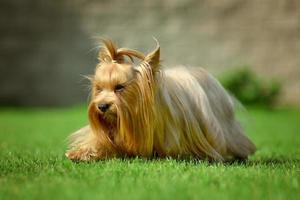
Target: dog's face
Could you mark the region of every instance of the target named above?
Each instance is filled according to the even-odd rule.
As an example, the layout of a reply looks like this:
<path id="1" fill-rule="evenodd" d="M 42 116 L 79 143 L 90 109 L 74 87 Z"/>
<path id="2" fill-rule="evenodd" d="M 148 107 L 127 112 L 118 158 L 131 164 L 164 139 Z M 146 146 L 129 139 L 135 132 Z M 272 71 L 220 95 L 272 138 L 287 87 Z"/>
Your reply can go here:
<path id="1" fill-rule="evenodd" d="M 111 41 L 104 41 L 105 46 L 99 53 L 99 59 L 100 61 L 96 68 L 95 73 L 91 78 L 92 88 L 92 92 L 91 101 L 89 107 L 89 118 L 90 124 L 95 131 L 100 130 L 107 132 L 117 128 L 124 129 L 134 129 L 134 127 L 132 126 L 141 125 L 141 122 L 137 123 L 133 122 L 144 120 L 148 110 L 151 106 L 153 95 L 152 87 L 154 74 L 158 70 L 159 62 L 159 46 L 152 52 L 145 56 L 141 53 L 134 50 L 122 48 L 118 49 Z M 136 65 L 133 61 L 133 57 L 137 58 L 141 61 Z M 130 60 L 125 59 L 126 55 Z"/>
<path id="2" fill-rule="evenodd" d="M 124 98 L 128 92 L 133 91 L 132 85 L 134 82 L 136 74 L 132 65 L 128 63 L 129 64 L 109 63 L 104 63 L 99 64 L 96 69 L 94 77 L 92 81 L 92 99 L 91 103 L 94 108 L 101 116 L 104 120 L 110 123 L 114 122 L 117 118 L 117 114 L 122 108 L 122 104 L 126 103 Z M 131 97 L 134 99 L 136 97 Z M 130 95 L 134 95 L 133 93 Z"/>

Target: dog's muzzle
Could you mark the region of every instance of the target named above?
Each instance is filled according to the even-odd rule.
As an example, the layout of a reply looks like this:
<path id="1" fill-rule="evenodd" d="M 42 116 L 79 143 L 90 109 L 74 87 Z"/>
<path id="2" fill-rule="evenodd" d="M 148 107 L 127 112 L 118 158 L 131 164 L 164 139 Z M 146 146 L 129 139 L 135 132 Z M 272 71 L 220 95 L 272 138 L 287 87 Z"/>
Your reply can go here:
<path id="1" fill-rule="evenodd" d="M 99 110 L 104 113 L 109 109 L 110 105 L 111 104 L 99 104 L 98 107 Z"/>

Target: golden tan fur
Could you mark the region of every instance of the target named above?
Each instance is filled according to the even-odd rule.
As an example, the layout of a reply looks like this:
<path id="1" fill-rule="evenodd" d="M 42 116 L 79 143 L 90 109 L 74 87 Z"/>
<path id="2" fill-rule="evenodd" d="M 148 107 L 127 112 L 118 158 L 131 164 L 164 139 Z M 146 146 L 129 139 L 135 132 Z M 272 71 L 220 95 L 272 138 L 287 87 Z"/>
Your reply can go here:
<path id="1" fill-rule="evenodd" d="M 88 109 L 89 125 L 79 130 L 72 135 L 70 141 L 70 147 L 66 154 L 70 160 L 93 160 L 117 157 L 124 157 L 137 156 L 149 158 L 157 156 L 181 158 L 190 157 L 215 161 L 224 161 L 238 158 L 243 160 L 255 152 L 255 146 L 244 134 L 241 127 L 235 118 L 233 101 L 217 80 L 201 68 L 192 68 L 180 67 L 165 69 L 160 66 L 160 50 L 159 46 L 152 52 L 147 55 L 131 49 L 119 48 L 110 40 L 103 40 L 104 45 L 99 54 L 100 63 L 96 67 L 95 74 L 91 77 L 92 89 L 92 98 Z M 103 113 L 99 108 L 100 103 L 110 105 L 109 109 Z M 133 58 L 140 59 L 140 64 L 134 65 Z M 125 59 L 129 56 L 129 62 Z"/>

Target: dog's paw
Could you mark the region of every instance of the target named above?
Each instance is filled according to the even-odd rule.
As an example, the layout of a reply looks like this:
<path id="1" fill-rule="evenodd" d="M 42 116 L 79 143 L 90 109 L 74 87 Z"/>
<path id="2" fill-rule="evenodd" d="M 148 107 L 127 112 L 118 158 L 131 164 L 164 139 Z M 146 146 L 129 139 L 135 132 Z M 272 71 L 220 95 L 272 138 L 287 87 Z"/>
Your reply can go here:
<path id="1" fill-rule="evenodd" d="M 86 161 L 93 160 L 94 157 L 95 159 L 95 153 L 89 149 L 79 149 L 77 150 L 73 150 L 67 151 L 65 155 L 66 155 L 66 157 L 73 161 Z"/>

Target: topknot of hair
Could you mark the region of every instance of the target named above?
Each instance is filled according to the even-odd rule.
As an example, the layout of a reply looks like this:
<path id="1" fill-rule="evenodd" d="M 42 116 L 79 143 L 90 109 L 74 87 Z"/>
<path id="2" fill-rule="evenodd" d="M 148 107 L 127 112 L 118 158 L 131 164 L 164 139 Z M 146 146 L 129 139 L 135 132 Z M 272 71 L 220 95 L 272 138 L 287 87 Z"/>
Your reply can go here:
<path id="1" fill-rule="evenodd" d="M 134 62 L 134 59 L 132 58 L 136 58 L 142 60 L 146 59 L 145 58 L 145 55 L 142 53 L 138 51 L 132 49 L 124 48 L 118 48 L 117 46 L 112 40 L 108 39 L 101 39 L 101 41 L 103 44 L 99 52 L 99 60 L 102 62 L 122 63 L 126 62 L 125 61 L 125 56 L 126 56 L 131 60 L 129 61 Z"/>

